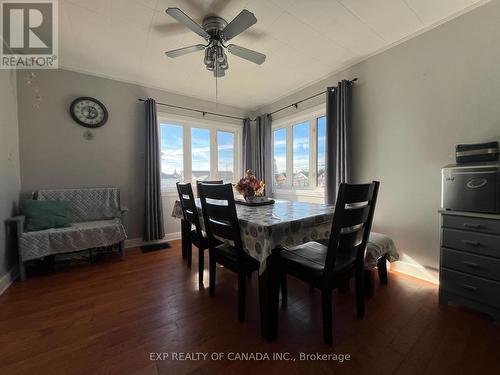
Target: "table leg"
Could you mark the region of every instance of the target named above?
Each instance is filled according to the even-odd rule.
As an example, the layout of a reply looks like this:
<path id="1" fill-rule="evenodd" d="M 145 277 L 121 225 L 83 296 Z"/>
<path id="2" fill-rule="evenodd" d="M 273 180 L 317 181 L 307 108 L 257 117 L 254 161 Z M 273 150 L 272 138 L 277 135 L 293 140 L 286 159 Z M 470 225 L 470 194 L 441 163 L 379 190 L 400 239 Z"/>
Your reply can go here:
<path id="1" fill-rule="evenodd" d="M 260 305 L 261 327 L 261 335 L 268 341 L 272 341 L 276 339 L 277 335 L 278 323 L 279 289 L 280 280 L 279 257 L 280 257 L 279 250 L 272 253 L 266 260 L 267 264 L 266 269 L 259 277 L 259 293 Z"/>

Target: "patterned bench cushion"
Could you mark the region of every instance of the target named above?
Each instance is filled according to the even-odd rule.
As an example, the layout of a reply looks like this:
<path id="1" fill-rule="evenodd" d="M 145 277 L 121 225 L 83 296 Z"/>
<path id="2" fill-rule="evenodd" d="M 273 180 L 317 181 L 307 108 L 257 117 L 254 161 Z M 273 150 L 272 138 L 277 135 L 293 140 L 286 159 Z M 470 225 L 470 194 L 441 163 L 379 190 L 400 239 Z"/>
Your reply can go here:
<path id="1" fill-rule="evenodd" d="M 70 227 L 51 229 L 33 232 L 25 232 L 20 235 L 20 254 L 23 261 L 34 259 L 53 254 L 70 252 L 83 250 L 97 247 L 108 246 L 124 241 L 127 237 L 123 226 L 119 218 L 110 220 L 104 220 L 72 223 Z"/>
<path id="2" fill-rule="evenodd" d="M 44 190 L 39 190 L 35 199 L 42 200 L 62 200 L 70 202 L 69 219 L 70 223 L 91 221 L 107 219 L 112 219 L 118 217 L 120 212 L 120 192 L 118 188 L 111 187 L 111 188 L 56 189 Z"/>
<path id="3" fill-rule="evenodd" d="M 365 259 L 365 269 L 371 269 L 377 266 L 377 262 L 380 257 L 386 255 L 388 261 L 390 262 L 399 261 L 399 254 L 393 240 L 389 236 L 371 231 L 367 247 Z"/>

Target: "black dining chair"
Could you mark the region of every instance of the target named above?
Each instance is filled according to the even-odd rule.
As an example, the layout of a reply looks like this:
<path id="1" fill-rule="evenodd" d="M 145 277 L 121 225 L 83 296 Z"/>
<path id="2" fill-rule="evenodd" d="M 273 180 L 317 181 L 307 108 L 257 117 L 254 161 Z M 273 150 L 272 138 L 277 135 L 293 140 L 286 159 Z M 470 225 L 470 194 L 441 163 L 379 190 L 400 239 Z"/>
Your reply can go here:
<path id="1" fill-rule="evenodd" d="M 182 244 L 187 252 L 188 267 L 191 267 L 192 255 L 192 245 L 194 245 L 198 248 L 199 254 L 198 262 L 199 272 L 199 283 L 203 285 L 204 265 L 204 252 L 209 248 L 208 239 L 204 234 L 201 227 L 195 200 L 191 184 L 189 183 L 176 183 L 183 215 L 183 220 L 189 227 L 186 234 L 187 238 L 183 239 L 187 242 Z M 193 230 L 190 229 L 194 226 Z"/>
<path id="2" fill-rule="evenodd" d="M 196 180 L 196 186 L 197 192 L 196 190 L 197 196 L 196 194 L 197 198 L 200 198 L 200 187 L 201 183 L 210 184 L 223 184 L 223 180 L 206 180 L 204 181 Z"/>
<path id="3" fill-rule="evenodd" d="M 215 294 L 216 266 L 217 262 L 238 275 L 238 319 L 244 322 L 245 314 L 246 286 L 246 275 L 259 269 L 260 263 L 244 251 L 235 204 L 232 184 L 211 184 L 201 183 L 200 188 L 200 196 L 206 232 L 207 232 L 209 245 L 209 294 L 212 298 Z M 228 241 L 232 244 L 225 242 L 219 246 L 215 237 Z"/>
<path id="4" fill-rule="evenodd" d="M 296 247 L 281 251 L 281 273 L 288 274 L 301 280 L 316 288 L 321 289 L 324 340 L 326 344 L 332 345 L 332 291 L 336 288 L 343 288 L 354 276 L 356 292 L 357 315 L 359 319 L 363 318 L 365 313 L 364 298 L 364 262 L 365 250 L 371 228 L 379 187 L 379 182 L 375 181 L 369 184 L 340 184 L 328 245 L 312 241 Z"/>

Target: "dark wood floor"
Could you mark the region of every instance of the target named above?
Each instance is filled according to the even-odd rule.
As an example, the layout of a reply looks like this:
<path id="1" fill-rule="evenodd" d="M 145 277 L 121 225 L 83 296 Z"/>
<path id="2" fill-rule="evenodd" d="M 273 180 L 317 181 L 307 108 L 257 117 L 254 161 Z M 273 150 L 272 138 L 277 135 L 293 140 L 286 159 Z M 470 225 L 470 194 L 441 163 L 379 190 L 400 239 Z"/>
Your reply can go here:
<path id="1" fill-rule="evenodd" d="M 438 306 L 436 286 L 392 272 L 387 287 L 376 286 L 375 297 L 367 302 L 367 316 L 363 321 L 356 320 L 353 294 L 334 296 L 334 347 L 330 349 L 322 344 L 320 294 L 309 290 L 303 283 L 289 279 L 289 302 L 280 312 L 279 336 L 276 342 L 267 343 L 260 336 L 257 277 L 250 280 L 246 323 L 238 323 L 236 313 L 236 275 L 218 268 L 216 298 L 209 298 L 207 289 L 199 290 L 196 259 L 190 271 L 181 257 L 179 242 L 174 240 L 172 249 L 144 254 L 136 249 L 130 250 L 126 261 L 122 262 L 111 256 L 103 257 L 93 264 L 68 267 L 30 278 L 25 283 L 15 283 L 0 298 L 0 374 L 255 374 L 285 373 L 289 374 L 322 373 L 383 374 L 454 374 L 459 373 L 482 374 L 500 374 L 500 328 L 483 316 L 458 309 L 459 308 Z M 171 361 L 150 361 L 151 352 L 265 352 L 290 352 L 297 361 Z M 299 352 L 313 353 L 348 353 L 352 359 L 343 363 L 312 361 L 299 361 Z"/>

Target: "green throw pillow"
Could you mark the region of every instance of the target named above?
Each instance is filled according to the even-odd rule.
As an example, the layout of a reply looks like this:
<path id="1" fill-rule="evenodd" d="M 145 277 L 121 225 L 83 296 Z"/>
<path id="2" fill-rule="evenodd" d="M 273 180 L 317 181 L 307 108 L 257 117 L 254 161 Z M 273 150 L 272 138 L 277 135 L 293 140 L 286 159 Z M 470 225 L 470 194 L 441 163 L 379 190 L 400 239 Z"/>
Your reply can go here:
<path id="1" fill-rule="evenodd" d="M 22 209 L 23 213 L 26 217 L 26 231 L 36 231 L 53 228 L 67 227 L 70 226 L 68 216 L 69 202 L 65 201 L 54 201 L 24 200 L 22 204 Z"/>

